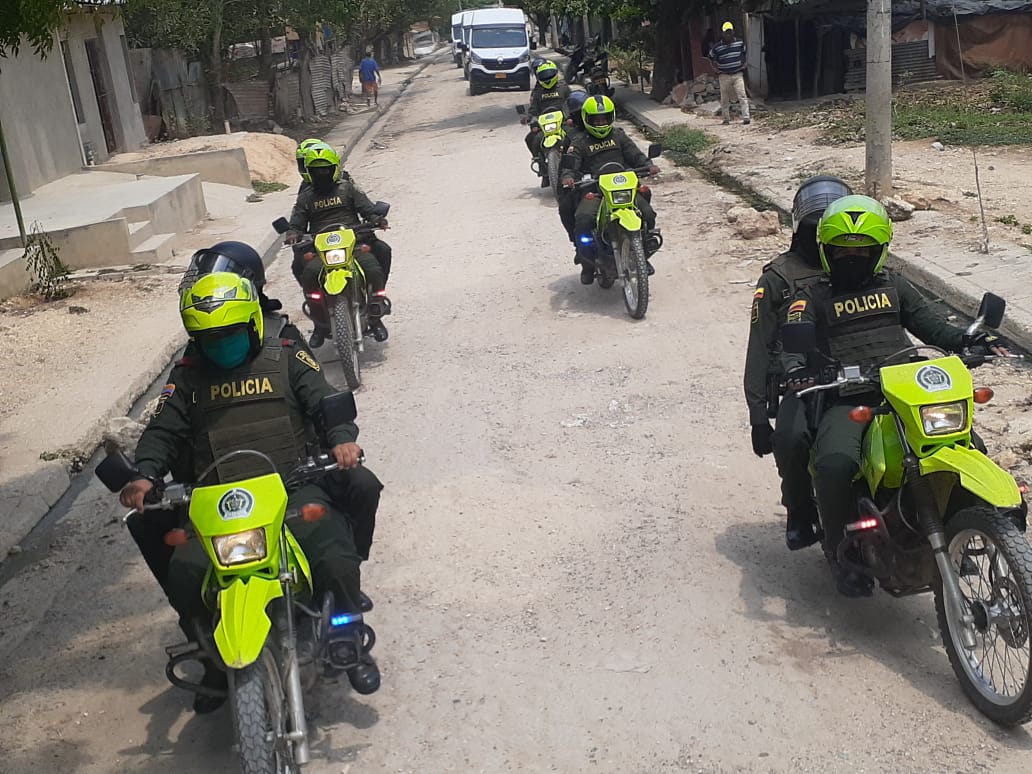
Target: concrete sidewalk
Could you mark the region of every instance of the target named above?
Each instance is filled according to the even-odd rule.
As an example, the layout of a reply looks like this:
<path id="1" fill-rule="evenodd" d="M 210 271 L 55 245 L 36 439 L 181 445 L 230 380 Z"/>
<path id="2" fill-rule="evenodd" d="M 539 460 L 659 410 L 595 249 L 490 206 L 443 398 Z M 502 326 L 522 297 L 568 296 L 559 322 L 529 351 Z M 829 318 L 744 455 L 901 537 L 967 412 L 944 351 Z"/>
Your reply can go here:
<path id="1" fill-rule="evenodd" d="M 91 354 L 72 365 L 56 364 L 31 378 L 43 381 L 37 395 L 4 421 L 0 433 L 0 561 L 19 544 L 69 488 L 77 466 L 92 456 L 112 418 L 122 417 L 164 371 L 187 340 L 178 318 L 175 290 L 180 273 L 195 250 L 229 238 L 248 242 L 270 263 L 278 257 L 279 236 L 270 228 L 273 219 L 290 214 L 296 189 L 266 195 L 260 202 L 247 202 L 248 189 L 205 182 L 204 193 L 209 218 L 180 240 L 173 260 L 151 272 L 116 271 L 105 280 L 147 280 L 158 293 L 130 320 L 118 307 L 118 291 L 112 286 L 109 301 L 91 297 L 88 311 L 95 320 L 107 313 L 114 322 L 106 340 L 76 342 Z M 423 58 L 418 63 L 384 71 L 379 107 L 345 116 L 327 135 L 345 157 L 375 122 L 379 120 L 424 69 L 438 61 L 447 51 Z M 28 316 L 6 323 L 6 336 L 39 338 L 38 319 Z M 24 375 L 12 374 L 0 378 L 0 396 L 4 395 L 4 379 L 25 379 Z M 68 320 L 86 320 L 73 311 L 72 317 L 62 308 Z M 84 331 L 73 327 L 70 335 L 86 338 Z M 59 455 L 57 459 L 41 460 L 40 455 Z M 67 304 L 76 305 L 76 295 Z"/>
<path id="2" fill-rule="evenodd" d="M 929 209 L 915 212 L 911 219 L 897 223 L 889 261 L 906 276 L 956 309 L 973 315 L 984 292 L 993 292 L 1007 299 L 1008 306 L 1002 332 L 1027 351 L 1032 349 L 1032 254 L 1023 246 L 998 240 L 993 241 L 989 255 L 975 251 L 962 235 L 962 222 Z M 725 154 L 740 163 L 728 164 L 715 163 L 720 172 L 732 178 L 737 185 L 786 214 L 790 212 L 793 196 L 800 181 L 792 167 L 785 164 L 783 174 L 771 174 L 770 161 L 752 156 L 744 159 L 734 154 L 736 138 L 753 132 L 770 133 L 761 127 L 736 124 L 726 127 L 715 120 L 707 121 L 674 107 L 661 105 L 633 88 L 617 86 L 615 100 L 638 124 L 653 132 L 662 132 L 664 127 L 683 125 L 705 130 L 718 137 Z M 765 180 L 761 182 L 754 171 L 764 164 Z"/>

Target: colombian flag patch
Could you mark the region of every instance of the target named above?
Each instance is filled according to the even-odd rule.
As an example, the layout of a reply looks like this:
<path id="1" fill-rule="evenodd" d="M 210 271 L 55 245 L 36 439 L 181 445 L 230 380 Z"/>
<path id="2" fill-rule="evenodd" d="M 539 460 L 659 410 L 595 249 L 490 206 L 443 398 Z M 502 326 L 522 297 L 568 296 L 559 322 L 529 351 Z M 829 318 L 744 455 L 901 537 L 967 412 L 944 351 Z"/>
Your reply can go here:
<path id="1" fill-rule="evenodd" d="M 765 288 L 761 287 L 757 287 L 754 293 L 754 299 L 763 299 L 765 292 Z"/>
<path id="2" fill-rule="evenodd" d="M 805 300 L 799 300 L 792 303 L 789 308 L 789 313 L 794 313 L 792 312 L 801 313 L 806 309 L 807 303 Z"/>

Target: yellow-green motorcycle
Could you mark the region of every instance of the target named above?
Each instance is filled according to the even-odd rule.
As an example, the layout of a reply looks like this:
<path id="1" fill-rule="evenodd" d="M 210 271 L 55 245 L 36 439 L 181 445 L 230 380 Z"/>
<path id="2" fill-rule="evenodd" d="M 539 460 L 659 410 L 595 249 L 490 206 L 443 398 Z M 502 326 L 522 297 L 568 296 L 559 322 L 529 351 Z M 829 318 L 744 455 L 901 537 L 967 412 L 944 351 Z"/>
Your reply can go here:
<path id="1" fill-rule="evenodd" d="M 390 305 L 384 293 L 371 294 L 361 265 L 357 258 L 357 252 L 370 250 L 363 240 L 373 235 L 377 227 L 373 224 L 362 224 L 350 227 L 337 223 L 312 236 L 303 236 L 293 246 L 294 250 L 303 254 L 306 260 L 320 259 L 323 267 L 317 286 L 303 288 L 306 300 L 304 310 L 316 326 L 328 331 L 334 342 L 344 373 L 348 388 L 355 391 L 361 384 L 361 369 L 358 353 L 364 352 L 364 337 L 369 327 L 368 320 L 371 312 L 379 317 L 390 313 Z M 290 224 L 283 217 L 272 223 L 278 233 L 287 233 Z M 384 202 L 376 202 L 377 216 L 385 219 L 391 205 Z"/>
<path id="2" fill-rule="evenodd" d="M 958 357 L 924 345 L 903 350 L 866 372 L 855 366 L 831 363 L 815 386 L 797 392 L 810 406 L 813 426 L 819 421 L 820 407 L 813 402 L 826 392 L 859 385 L 883 395 L 881 404 L 853 408 L 850 419 L 868 425 L 863 441 L 860 471 L 854 483 L 856 511 L 848 516 L 843 542 L 833 549 L 842 568 L 876 580 L 893 597 L 933 591 L 940 630 L 950 663 L 967 696 L 991 721 L 1010 726 L 1032 720 L 1032 548 L 1025 537 L 1027 510 L 1022 487 L 984 453 L 984 447 L 972 430 L 973 407 L 992 398 L 990 388 L 974 388 L 970 369 L 996 356 L 966 348 Z M 782 338 L 785 351 L 816 356 L 816 333 L 812 321 L 783 325 Z M 972 337 L 983 325 L 996 329 L 1002 320 L 1005 301 L 988 293 L 968 334 Z"/>
<path id="3" fill-rule="evenodd" d="M 624 170 L 621 164 L 605 164 L 597 178 L 586 177 L 575 185 L 586 190 L 584 198 L 601 198 L 594 233 L 577 236 L 584 246 L 594 245 L 595 261 L 595 275 L 600 287 L 608 290 L 620 279 L 627 313 L 634 319 L 641 319 L 645 316 L 649 302 L 649 277 L 651 273 L 648 260 L 663 244 L 660 230 L 647 228 L 638 205 L 638 195 L 651 196 L 651 192 L 640 183 L 639 174 L 647 174 L 648 167 L 636 170 Z M 648 156 L 651 160 L 662 154 L 662 147 L 657 144 L 649 146 Z"/>
<path id="4" fill-rule="evenodd" d="M 531 162 L 532 171 L 541 178 L 547 178 L 554 195 L 558 198 L 560 187 L 560 170 L 563 141 L 566 137 L 565 128 L 566 114 L 561 110 L 547 111 L 537 117 L 527 118 L 523 120 L 533 120 L 536 125 L 536 131 L 541 133 L 541 154 Z M 515 108 L 519 114 L 525 116 L 527 111 L 525 105 L 519 105 Z"/>
<path id="5" fill-rule="evenodd" d="M 172 530 L 165 536 L 168 545 L 182 545 L 189 539 L 199 539 L 210 561 L 202 592 L 212 612 L 211 626 L 199 626 L 196 641 L 167 648 L 166 676 L 174 685 L 203 695 L 220 696 L 226 693 L 186 679 L 176 670 L 186 662 L 207 660 L 226 672 L 236 748 L 243 774 L 291 774 L 311 759 L 303 696 L 306 685 L 310 690 L 320 673 L 344 670 L 375 644 L 375 635 L 360 613 L 335 615 L 332 594 L 327 592 L 318 610 L 308 606 L 313 594 L 310 564 L 288 525 L 290 519 L 317 520 L 327 514 L 322 504 L 307 504 L 288 510 L 288 493 L 338 468 L 329 454 L 308 459 L 282 478 L 270 458 L 258 451 L 238 450 L 220 457 L 198 479 L 203 481 L 210 471 L 229 460 L 250 458 L 269 470 L 267 474 L 209 486 L 173 483 L 159 487 L 145 511 L 189 507 L 188 530 Z M 107 457 L 96 469 L 96 475 L 112 491 L 118 491 L 136 475 L 135 467 L 122 453 Z M 353 397 L 348 392 L 323 400 L 323 417 L 333 425 L 355 416 Z M 346 627 L 355 642 L 331 640 L 333 634 Z"/>

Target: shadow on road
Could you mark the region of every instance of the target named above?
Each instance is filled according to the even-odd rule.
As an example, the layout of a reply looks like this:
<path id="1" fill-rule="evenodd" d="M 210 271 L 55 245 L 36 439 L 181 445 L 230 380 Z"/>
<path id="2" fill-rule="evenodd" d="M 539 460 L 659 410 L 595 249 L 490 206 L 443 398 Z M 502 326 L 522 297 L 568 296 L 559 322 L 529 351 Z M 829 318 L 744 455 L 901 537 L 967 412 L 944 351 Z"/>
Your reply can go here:
<path id="1" fill-rule="evenodd" d="M 861 654 L 888 667 L 949 712 L 962 712 L 985 729 L 996 741 L 1015 749 L 1032 750 L 1032 737 L 1025 728 L 1002 729 L 991 724 L 964 698 L 943 649 L 930 594 L 896 600 L 882 592 L 869 599 L 852 600 L 839 596 L 830 582 L 829 570 L 818 546 L 791 555 L 782 543 L 783 514 L 778 514 L 767 523 L 739 523 L 715 537 L 717 551 L 743 569 L 739 596 L 746 605 L 745 616 L 768 626 L 784 652 L 802 671 L 810 671 L 815 660 Z M 774 600 L 783 601 L 785 612 L 780 614 L 780 604 L 767 604 Z"/>

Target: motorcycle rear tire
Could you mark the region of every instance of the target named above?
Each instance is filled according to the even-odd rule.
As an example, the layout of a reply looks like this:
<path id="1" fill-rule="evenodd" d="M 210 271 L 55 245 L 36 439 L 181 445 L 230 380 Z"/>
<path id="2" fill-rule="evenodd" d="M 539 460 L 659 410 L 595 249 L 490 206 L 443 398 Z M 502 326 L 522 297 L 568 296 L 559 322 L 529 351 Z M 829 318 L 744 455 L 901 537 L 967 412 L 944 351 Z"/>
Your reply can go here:
<path id="1" fill-rule="evenodd" d="M 546 161 L 549 180 L 554 196 L 558 199 L 560 192 L 560 181 L 559 177 L 560 155 L 558 147 L 554 146 L 548 150 L 547 161 Z"/>
<path id="2" fill-rule="evenodd" d="M 360 366 L 356 344 L 356 339 L 349 302 L 342 296 L 338 296 L 333 302 L 331 309 L 331 315 L 333 326 L 333 338 L 344 373 L 347 385 L 350 390 L 358 389 L 361 384 Z"/>
<path id="3" fill-rule="evenodd" d="M 1017 632 L 1011 626 L 1005 634 L 998 623 L 988 623 L 985 628 L 988 636 L 1022 638 L 1027 648 L 1032 619 L 1032 549 L 1025 536 L 1009 517 L 987 507 L 968 507 L 956 512 L 946 524 L 946 544 L 952 554 L 954 541 L 963 533 L 970 532 L 989 538 L 1005 561 L 1010 573 L 1007 590 L 1021 605 L 1023 615 L 1019 619 Z M 970 662 L 967 650 L 952 633 L 951 621 L 952 615 L 947 613 L 941 579 L 937 576 L 934 590 L 936 611 L 941 634 L 949 660 L 965 694 L 981 713 L 997 724 L 1009 727 L 1032 721 L 1032 654 L 1024 658 L 1025 681 L 1022 689 L 1013 700 L 1004 702 L 987 695 L 989 687 L 975 683 L 977 666 Z M 994 644 L 994 653 L 999 649 L 999 643 Z M 978 591 L 983 590 L 980 577 Z M 1010 665 L 1009 654 L 1006 663 Z"/>
<path id="4" fill-rule="evenodd" d="M 294 774 L 297 770 L 289 744 L 277 743 L 276 735 L 286 733 L 286 700 L 273 653 L 267 644 L 256 662 L 244 668 L 230 671 L 230 690 L 232 718 L 242 774 Z"/>
<path id="5" fill-rule="evenodd" d="M 623 234 L 619 246 L 622 258 L 618 265 L 623 273 L 622 279 L 624 283 L 623 292 L 625 306 L 629 315 L 634 319 L 641 319 L 645 317 L 649 301 L 649 280 L 646 260 L 641 233 Z"/>

